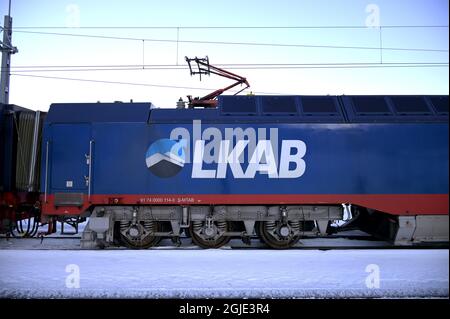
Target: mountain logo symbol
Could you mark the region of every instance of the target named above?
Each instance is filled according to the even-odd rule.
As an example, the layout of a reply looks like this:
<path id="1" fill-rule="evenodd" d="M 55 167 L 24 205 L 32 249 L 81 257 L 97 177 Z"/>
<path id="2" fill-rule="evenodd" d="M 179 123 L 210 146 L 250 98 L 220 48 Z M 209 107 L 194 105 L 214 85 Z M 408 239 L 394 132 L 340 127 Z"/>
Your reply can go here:
<path id="1" fill-rule="evenodd" d="M 183 139 L 178 141 L 169 139 L 159 139 L 150 145 L 146 153 L 146 164 L 150 171 L 155 175 L 162 178 L 167 178 L 172 177 L 179 173 L 184 166 L 186 157 L 184 148 L 186 147 L 187 143 Z"/>

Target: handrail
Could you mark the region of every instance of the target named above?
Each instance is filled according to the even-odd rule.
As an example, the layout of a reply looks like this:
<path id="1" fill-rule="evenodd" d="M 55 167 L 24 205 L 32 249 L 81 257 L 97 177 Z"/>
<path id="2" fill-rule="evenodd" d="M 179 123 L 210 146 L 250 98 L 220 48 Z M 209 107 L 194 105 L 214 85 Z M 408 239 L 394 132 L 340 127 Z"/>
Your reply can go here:
<path id="1" fill-rule="evenodd" d="M 93 162 L 92 155 L 92 149 L 94 141 L 92 140 L 90 140 L 89 145 L 89 163 L 88 188 L 88 197 L 89 203 L 91 200 L 91 190 L 92 172 L 92 160 Z"/>
<path id="2" fill-rule="evenodd" d="M 48 172 L 49 154 L 49 141 L 47 141 L 46 144 L 46 159 L 45 170 L 45 174 L 44 197 L 44 202 L 47 203 L 47 199 L 48 181 Z"/>

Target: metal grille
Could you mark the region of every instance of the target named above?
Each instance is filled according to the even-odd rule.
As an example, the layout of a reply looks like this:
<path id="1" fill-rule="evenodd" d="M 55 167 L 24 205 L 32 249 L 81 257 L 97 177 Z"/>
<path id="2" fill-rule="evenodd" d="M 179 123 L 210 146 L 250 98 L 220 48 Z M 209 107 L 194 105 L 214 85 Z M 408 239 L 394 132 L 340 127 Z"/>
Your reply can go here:
<path id="1" fill-rule="evenodd" d="M 41 149 L 41 135 L 44 116 L 42 112 L 29 112 L 27 111 L 18 113 L 18 116 L 14 113 L 14 124 L 16 128 L 17 138 L 16 167 L 16 187 L 18 190 L 25 191 L 34 192 L 39 190 L 40 164 L 39 156 Z M 36 124 L 36 118 L 40 121 Z"/>
<path id="2" fill-rule="evenodd" d="M 55 193 L 55 198 L 54 203 L 55 201 L 55 206 L 82 206 L 84 201 L 84 194 L 82 193 Z"/>

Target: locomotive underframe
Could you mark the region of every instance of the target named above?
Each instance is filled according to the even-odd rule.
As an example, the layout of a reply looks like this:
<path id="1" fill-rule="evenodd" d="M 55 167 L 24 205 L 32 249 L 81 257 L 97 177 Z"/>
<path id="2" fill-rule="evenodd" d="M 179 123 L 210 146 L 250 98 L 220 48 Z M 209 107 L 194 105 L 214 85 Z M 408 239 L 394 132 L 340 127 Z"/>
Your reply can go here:
<path id="1" fill-rule="evenodd" d="M 288 240 L 305 236 L 326 235 L 330 221 L 343 220 L 343 206 L 304 205 L 294 206 L 267 206 L 261 205 L 259 206 L 98 206 L 94 207 L 82 237 L 81 244 L 82 248 L 94 248 L 114 245 L 118 235 L 129 236 L 139 236 L 139 242 L 146 241 L 150 245 L 150 238 L 172 237 L 176 243 L 183 229 L 191 229 L 191 235 L 200 236 L 199 240 L 217 240 L 221 238 L 228 238 L 235 237 L 241 238 L 245 241 L 257 234 L 256 223 L 261 222 L 268 222 L 276 226 L 278 231 Z M 314 222 L 316 226 L 312 229 L 305 229 L 296 224 L 306 221 Z M 237 231 L 220 225 L 220 223 L 242 224 Z M 154 223 L 164 223 L 171 225 L 162 230 L 154 228 Z M 204 243 L 203 247 L 207 247 L 207 243 Z"/>

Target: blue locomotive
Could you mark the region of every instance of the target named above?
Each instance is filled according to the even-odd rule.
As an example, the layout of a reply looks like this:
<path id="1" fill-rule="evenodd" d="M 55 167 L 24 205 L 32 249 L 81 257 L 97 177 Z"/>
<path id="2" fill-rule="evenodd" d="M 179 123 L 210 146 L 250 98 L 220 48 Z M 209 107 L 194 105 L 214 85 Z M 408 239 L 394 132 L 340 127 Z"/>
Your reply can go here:
<path id="1" fill-rule="evenodd" d="M 220 96 L 216 107 L 164 109 L 157 109 L 150 103 L 51 104 L 43 129 L 40 181 L 43 219 L 91 217 L 82 239 L 82 247 L 106 246 L 120 243 L 137 249 L 156 245 L 161 238 L 170 237 L 176 242 L 184 230 L 198 246 L 208 248 L 221 246 L 231 238 L 239 237 L 245 240 L 257 235 L 271 248 L 288 248 L 304 236 L 325 236 L 336 231 L 333 221 L 342 220 L 345 210 L 352 216 L 340 229 L 358 228 L 400 244 L 448 240 L 448 96 Z"/>

